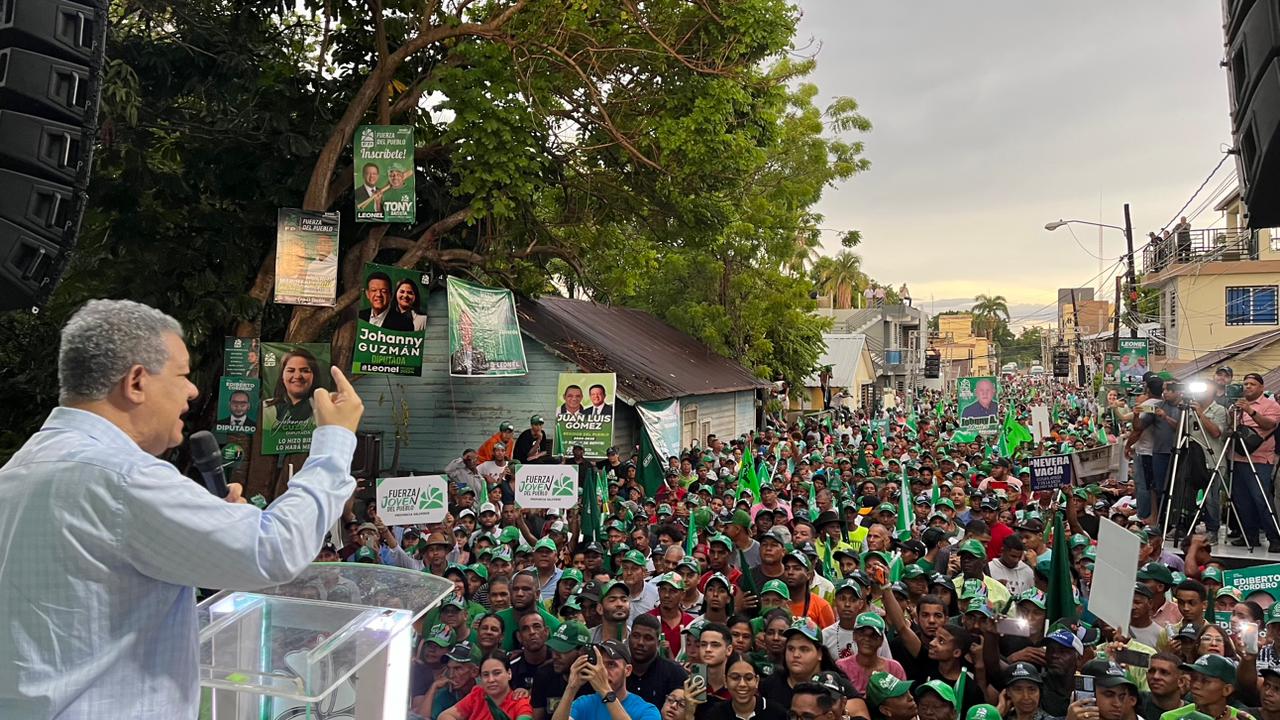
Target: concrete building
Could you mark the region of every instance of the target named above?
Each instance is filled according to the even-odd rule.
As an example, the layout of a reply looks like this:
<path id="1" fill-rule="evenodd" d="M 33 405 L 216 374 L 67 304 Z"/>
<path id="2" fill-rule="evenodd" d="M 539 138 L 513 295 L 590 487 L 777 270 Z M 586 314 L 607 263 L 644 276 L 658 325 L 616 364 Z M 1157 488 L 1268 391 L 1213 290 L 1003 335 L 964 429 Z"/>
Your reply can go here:
<path id="1" fill-rule="evenodd" d="M 941 372 L 944 387 L 950 387 L 956 378 L 963 377 L 994 375 L 997 369 L 994 344 L 985 337 L 974 333 L 973 315 L 969 313 L 938 315 L 938 333 L 933 342 L 933 347 L 940 355 Z"/>
<path id="2" fill-rule="evenodd" d="M 1224 228 L 1180 229 L 1153 241 L 1143 252 L 1143 286 L 1160 293 L 1159 318 L 1142 318 L 1160 322 L 1154 342 L 1164 343 L 1169 368 L 1197 362 L 1209 353 L 1244 344 L 1271 329 L 1280 329 L 1280 246 L 1273 230 L 1250 230 L 1244 220 L 1246 210 L 1237 189 L 1214 207 L 1222 214 Z"/>
<path id="3" fill-rule="evenodd" d="M 927 347 L 928 315 L 924 310 L 907 304 L 876 306 L 858 309 L 839 309 L 820 308 L 814 313 L 833 320 L 832 332 L 839 334 L 863 334 L 867 344 L 877 368 L 877 385 L 881 392 L 890 388 L 900 395 L 922 385 L 924 358 Z"/>

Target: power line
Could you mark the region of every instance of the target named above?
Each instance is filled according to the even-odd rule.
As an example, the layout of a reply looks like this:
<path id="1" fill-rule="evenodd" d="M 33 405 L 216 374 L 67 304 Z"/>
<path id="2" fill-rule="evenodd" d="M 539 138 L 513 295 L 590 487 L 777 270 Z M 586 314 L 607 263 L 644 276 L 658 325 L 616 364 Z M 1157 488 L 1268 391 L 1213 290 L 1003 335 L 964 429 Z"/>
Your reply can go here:
<path id="1" fill-rule="evenodd" d="M 1170 227 L 1182 214 L 1186 209 L 1195 199 L 1200 192 L 1208 183 L 1232 154 L 1228 152 L 1223 154 L 1223 156 L 1215 167 L 1186 202 L 1160 230 L 1162 232 Z"/>

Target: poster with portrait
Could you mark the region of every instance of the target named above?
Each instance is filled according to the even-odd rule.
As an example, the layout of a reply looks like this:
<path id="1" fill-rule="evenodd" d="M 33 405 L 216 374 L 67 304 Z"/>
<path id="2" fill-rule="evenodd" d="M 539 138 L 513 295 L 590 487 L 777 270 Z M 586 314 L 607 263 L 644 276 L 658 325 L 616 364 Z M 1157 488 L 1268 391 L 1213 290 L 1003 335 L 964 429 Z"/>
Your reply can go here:
<path id="1" fill-rule="evenodd" d="M 1120 376 L 1120 381 L 1128 392 L 1136 392 L 1140 390 L 1143 376 L 1150 370 L 1148 338 L 1128 338 L 1120 337 L 1118 341 L 1118 353 L 1119 357 L 1118 372 Z"/>
<path id="2" fill-rule="evenodd" d="M 259 337 L 239 337 L 225 336 L 223 368 L 223 375 L 231 377 L 259 377 L 260 348 Z"/>
<path id="3" fill-rule="evenodd" d="M 555 449 L 553 455 L 568 455 L 574 445 L 582 445 L 586 458 L 604 458 L 613 441 L 614 414 L 616 402 L 616 375 L 612 373 L 560 373 L 555 401 L 556 413 Z"/>
<path id="4" fill-rule="evenodd" d="M 1102 384 L 1105 386 L 1117 385 L 1123 382 L 1120 372 L 1121 357 L 1119 353 L 1103 353 L 1103 366 L 1101 370 L 1102 378 Z"/>
<path id="5" fill-rule="evenodd" d="M 353 140 L 355 222 L 415 223 L 416 214 L 413 127 L 408 125 L 364 125 L 357 128 Z"/>
<path id="6" fill-rule="evenodd" d="M 426 322 L 426 293 L 431 279 L 429 273 L 370 263 L 365 265 L 360 308 L 358 314 L 351 370 L 353 374 L 375 374 L 421 376 Z"/>
<path id="7" fill-rule="evenodd" d="M 449 276 L 446 281 L 448 295 L 450 374 L 456 376 L 522 376 L 527 374 L 527 364 L 520 332 L 514 297 L 510 290 L 480 286 Z"/>
<path id="8" fill-rule="evenodd" d="M 219 392 L 214 431 L 216 437 L 222 443 L 231 435 L 254 435 L 257 431 L 260 408 L 259 391 L 259 382 L 258 378 L 222 376 L 219 381 Z"/>
<path id="9" fill-rule="evenodd" d="M 335 303 L 338 263 L 339 213 L 319 213 L 286 208 L 278 210 L 274 301 L 279 304 L 332 307 Z"/>
<path id="10" fill-rule="evenodd" d="M 281 343 L 263 342 L 261 346 L 262 358 L 262 408 L 259 434 L 262 439 L 262 454 L 269 455 L 309 452 L 312 433 L 316 427 L 312 399 L 315 390 L 322 387 L 329 390 L 333 389 L 330 371 L 330 346 L 325 343 Z"/>
<path id="11" fill-rule="evenodd" d="M 956 379 L 959 425 L 965 428 L 993 428 L 998 425 L 1001 419 L 999 415 L 998 385 L 994 376 L 983 376 L 979 377 L 967 377 Z"/>

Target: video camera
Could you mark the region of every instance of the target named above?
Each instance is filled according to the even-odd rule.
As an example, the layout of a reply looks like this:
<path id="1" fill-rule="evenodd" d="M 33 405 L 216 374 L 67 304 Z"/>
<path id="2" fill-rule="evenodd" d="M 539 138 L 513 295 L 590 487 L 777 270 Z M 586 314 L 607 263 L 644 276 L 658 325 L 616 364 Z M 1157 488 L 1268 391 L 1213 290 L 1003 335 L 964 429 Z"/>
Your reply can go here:
<path id="1" fill-rule="evenodd" d="M 1228 400 L 1234 401 L 1242 399 L 1244 395 L 1243 383 L 1230 383 L 1225 388 L 1225 395 Z"/>

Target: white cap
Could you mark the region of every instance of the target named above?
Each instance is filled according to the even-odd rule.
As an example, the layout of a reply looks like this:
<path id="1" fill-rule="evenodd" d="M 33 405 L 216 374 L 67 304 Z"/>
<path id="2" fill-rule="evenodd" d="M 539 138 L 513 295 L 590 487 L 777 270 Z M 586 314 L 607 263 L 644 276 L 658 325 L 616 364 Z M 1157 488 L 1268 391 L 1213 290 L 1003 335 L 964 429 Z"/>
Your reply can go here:
<path id="1" fill-rule="evenodd" d="M 486 502 L 481 505 L 479 510 L 480 514 L 487 512 L 492 512 L 496 514 L 498 512 L 496 505 L 490 502 Z"/>
<path id="2" fill-rule="evenodd" d="M 470 516 L 474 517 L 476 515 L 475 511 L 470 508 L 465 508 L 458 513 L 458 518 L 461 518 L 465 516 Z"/>

